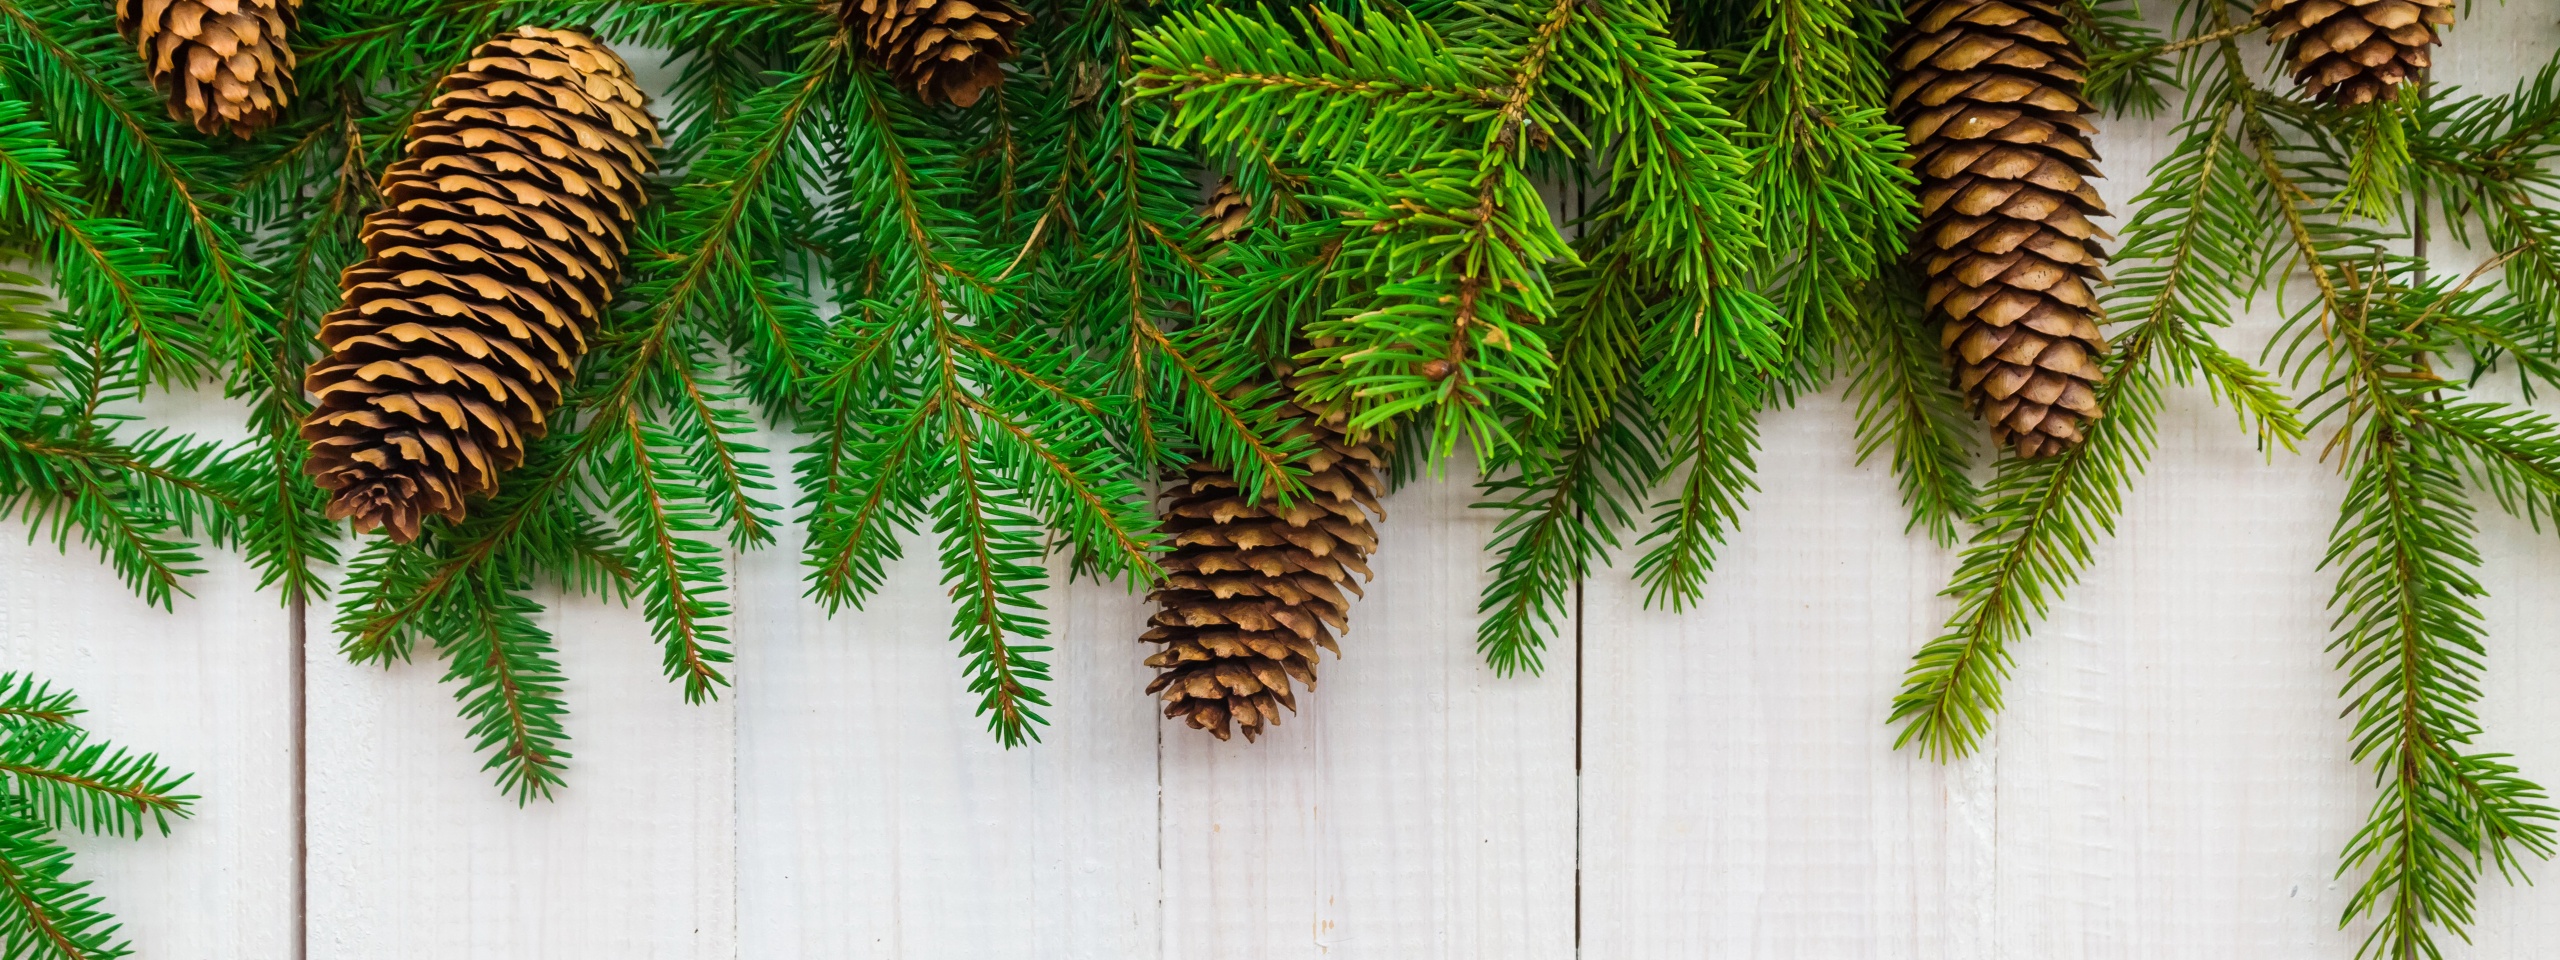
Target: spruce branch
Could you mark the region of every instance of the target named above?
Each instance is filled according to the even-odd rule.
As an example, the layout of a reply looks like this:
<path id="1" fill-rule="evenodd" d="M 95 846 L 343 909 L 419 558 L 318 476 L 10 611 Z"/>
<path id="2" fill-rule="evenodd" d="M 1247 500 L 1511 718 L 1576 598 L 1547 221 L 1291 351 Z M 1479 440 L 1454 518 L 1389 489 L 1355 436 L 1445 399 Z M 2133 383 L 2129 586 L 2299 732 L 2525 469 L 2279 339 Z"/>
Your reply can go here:
<path id="1" fill-rule="evenodd" d="M 2426 262 L 2390 252 L 2399 234 L 2315 220 L 2309 212 L 2341 205 L 2360 188 L 2366 144 L 2309 131 L 2306 144 L 2278 152 L 2279 115 L 2244 99 L 2243 126 L 2260 147 L 2257 170 L 2276 199 L 2294 263 L 2314 279 L 2319 295 L 2292 311 L 2283 346 L 2294 379 L 2315 384 L 2316 421 L 2337 431 L 2327 449 L 2349 474 L 2349 489 L 2323 567 L 2338 572 L 2334 644 L 2354 725 L 2353 758 L 2374 768 L 2380 794 L 2343 854 L 2340 873 L 2365 872 L 2340 921 L 2374 920 L 2358 956 L 2397 959 L 2440 956 L 2439 933 L 2465 937 L 2475 915 L 2478 879 L 2488 866 L 2517 877 L 2523 857 L 2548 858 L 2554 852 L 2556 811 L 2544 791 L 2496 754 L 2472 749 L 2482 732 L 2474 709 L 2485 651 L 2476 600 L 2485 592 L 2470 571 L 2480 566 L 2472 506 L 2461 483 L 2466 471 L 2510 502 L 2555 466 L 2549 422 L 2462 398 L 2441 372 L 2460 346 L 2514 327 L 2512 301 L 2471 285 L 2494 264 L 2452 283 L 2428 275 Z"/>
<path id="2" fill-rule="evenodd" d="M 0 787 L 23 812 L 53 826 L 93 834 L 140 837 L 149 826 L 167 835 L 171 816 L 184 817 L 195 796 L 177 793 L 188 776 L 174 773 L 150 755 L 138 755 L 90 738 L 84 731 L 66 724 L 12 724 L 0 737 Z"/>
<path id="3" fill-rule="evenodd" d="M 1986 489 L 1976 531 L 1945 594 L 1959 604 L 1943 633 L 1920 648 L 1894 702 L 1890 722 L 1902 724 L 1896 746 L 1916 746 L 1926 755 L 1943 760 L 1968 755 L 1986 734 L 2002 703 L 2001 686 L 2013 662 L 2008 645 L 2022 639 L 2090 563 L 2098 537 L 2111 534 L 2132 476 L 2154 447 L 2166 356 L 2151 325 L 2168 323 L 2148 320 L 2120 335 L 2099 394 L 2108 416 L 2089 424 L 2085 443 L 2052 457 L 2003 460 Z"/>
<path id="4" fill-rule="evenodd" d="M 65 879 L 71 865 L 70 852 L 52 838 L 46 824 L 17 809 L 0 810 L 0 946 L 9 956 L 55 960 L 111 960 L 131 954 L 129 943 L 114 939 L 119 926 L 102 908 L 104 898 L 83 892 L 89 883 Z"/>
<path id="5" fill-rule="evenodd" d="M 66 689 L 57 690 L 48 682 L 40 681 L 32 675 L 10 672 L 0 674 L 0 723 L 9 726 L 70 727 L 84 710 L 78 707 L 76 694 Z"/>
<path id="6" fill-rule="evenodd" d="M 1971 520 L 1979 510 L 1980 491 L 1969 473 L 1974 432 L 1960 397 L 1946 382 L 1938 345 L 1929 334 L 1915 295 L 1916 286 L 1891 276 L 1885 281 L 1866 285 L 1844 341 L 1854 370 L 1849 392 L 1858 409 L 1857 454 L 1859 464 L 1887 450 L 1909 518 L 1904 532 L 1924 528 L 1933 542 L 1950 547 L 1958 543 L 1958 523 Z"/>
<path id="7" fill-rule="evenodd" d="M 166 834 L 172 817 L 188 817 L 194 796 L 175 793 L 189 777 L 172 772 L 154 759 L 91 738 L 73 723 L 80 713 L 74 695 L 22 674 L 0 674 L 0 954 L 16 957 L 86 960 L 129 955 L 129 944 L 113 939 L 118 927 L 85 881 L 70 881 L 71 855 L 52 835 L 57 830 L 140 837 L 148 824 Z"/>

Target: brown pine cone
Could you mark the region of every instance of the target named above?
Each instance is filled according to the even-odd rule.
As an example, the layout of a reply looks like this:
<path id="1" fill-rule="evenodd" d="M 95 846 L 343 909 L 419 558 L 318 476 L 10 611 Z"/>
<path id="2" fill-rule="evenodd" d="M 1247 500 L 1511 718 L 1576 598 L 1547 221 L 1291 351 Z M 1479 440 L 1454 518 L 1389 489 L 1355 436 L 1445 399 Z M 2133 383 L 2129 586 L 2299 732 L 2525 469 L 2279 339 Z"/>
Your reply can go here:
<path id="1" fill-rule="evenodd" d="M 2286 44 L 2284 55 L 2296 80 L 2314 100 L 2352 107 L 2391 96 L 2396 86 L 2414 80 L 2430 63 L 2429 47 L 2440 42 L 2439 29 L 2454 22 L 2453 0 L 2261 0 L 2255 16 L 2270 28 L 2269 40 Z"/>
<path id="2" fill-rule="evenodd" d="M 658 133 L 629 69 L 611 50 L 584 33 L 524 27 L 480 45 L 466 64 L 440 81 L 438 97 L 409 130 L 405 157 L 388 168 L 380 188 L 387 207 L 368 216 L 361 231 L 370 256 L 341 275 L 345 305 L 325 317 L 320 337 L 330 352 L 309 370 L 305 383 L 318 405 L 301 430 L 313 449 L 306 470 L 333 495 L 327 514 L 407 542 L 428 513 L 461 520 L 466 496 L 495 490 L 500 473 L 521 463 L 527 438 L 541 434 L 611 303 L 621 273 Z"/>
<path id="3" fill-rule="evenodd" d="M 1231 176 L 1220 180 L 1198 215 L 1209 225 L 1205 238 L 1212 244 L 1222 244 L 1245 234 L 1250 227 L 1252 208 L 1251 200 L 1243 194 Z"/>
<path id="4" fill-rule="evenodd" d="M 1906 5 L 1907 24 L 1889 61 L 1897 76 L 1889 107 L 1910 136 L 1922 221 L 1912 255 L 1926 282 L 1925 303 L 1939 322 L 1956 383 L 1997 438 L 2025 458 L 2059 453 L 2081 442 L 2083 424 L 2101 415 L 2095 391 L 2106 345 L 2097 325 L 2102 315 L 2092 287 L 2103 282 L 2101 232 L 2088 218 L 2106 211 L 2090 181 L 2098 176 L 2087 113 L 2095 109 L 2081 93 L 2083 56 L 2063 29 L 2067 17 L 2051 0 L 1913 0 Z"/>
<path id="5" fill-rule="evenodd" d="M 295 58 L 288 41 L 300 0 L 117 0 L 118 29 L 135 46 L 150 79 L 166 100 L 170 116 L 206 134 L 226 132 L 244 139 L 273 124 L 292 98 Z"/>
<path id="6" fill-rule="evenodd" d="M 1007 0 L 844 0 L 840 14 L 863 41 L 867 51 L 900 86 L 909 88 L 926 104 L 947 102 L 966 108 L 1002 81 L 1002 64 L 1018 53 L 1014 38 L 1030 16 Z"/>
<path id="7" fill-rule="evenodd" d="M 1164 645 L 1144 662 L 1160 671 L 1147 689 L 1166 700 L 1164 713 L 1224 740 L 1230 737 L 1230 719 L 1251 740 L 1280 720 L 1280 707 L 1296 710 L 1291 681 L 1314 688 L 1318 648 L 1340 654 L 1333 632 L 1347 630 L 1348 592 L 1361 592 L 1352 575 L 1371 576 L 1364 560 L 1377 546 L 1369 514 L 1381 510 L 1383 453 L 1367 441 L 1353 442 L 1344 434 L 1348 419 L 1340 412 L 1318 413 L 1292 403 L 1283 412 L 1298 423 L 1292 432 L 1314 441 L 1303 491 L 1284 507 L 1272 496 L 1248 502 L 1230 472 L 1210 463 L 1195 463 L 1163 493 L 1160 513 L 1175 547 L 1162 563 L 1167 576 L 1149 598 L 1160 607 L 1142 641 Z"/>

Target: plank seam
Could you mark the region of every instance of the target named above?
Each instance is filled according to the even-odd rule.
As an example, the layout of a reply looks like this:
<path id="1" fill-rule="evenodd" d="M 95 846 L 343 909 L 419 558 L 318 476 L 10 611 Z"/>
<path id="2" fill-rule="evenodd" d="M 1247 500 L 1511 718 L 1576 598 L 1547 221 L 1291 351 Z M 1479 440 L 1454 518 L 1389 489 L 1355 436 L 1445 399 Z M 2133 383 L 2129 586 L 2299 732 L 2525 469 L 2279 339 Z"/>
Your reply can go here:
<path id="1" fill-rule="evenodd" d="M 288 623 L 289 664 L 288 669 L 290 726 L 289 745 L 292 780 L 290 795 L 290 827 L 292 832 L 291 921 L 291 960 L 309 960 L 308 884 L 307 753 L 306 667 L 307 653 L 307 598 L 297 593 L 290 601 Z"/>
<path id="2" fill-rule="evenodd" d="M 1577 577 L 1574 582 L 1573 655 L 1575 677 L 1573 714 L 1574 762 L 1573 915 L 1572 921 L 1573 955 L 1579 959 L 1582 951 L 1583 876 L 1583 781 L 1584 696 L 1585 676 L 1583 654 L 1585 623 L 1584 577 Z"/>

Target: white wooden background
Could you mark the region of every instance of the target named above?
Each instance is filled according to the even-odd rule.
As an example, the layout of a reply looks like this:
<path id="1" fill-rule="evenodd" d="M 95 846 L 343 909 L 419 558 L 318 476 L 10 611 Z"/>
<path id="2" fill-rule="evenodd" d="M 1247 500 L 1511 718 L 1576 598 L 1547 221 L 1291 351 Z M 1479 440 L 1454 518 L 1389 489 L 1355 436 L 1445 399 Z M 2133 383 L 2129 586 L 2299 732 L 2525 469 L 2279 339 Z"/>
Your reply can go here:
<path id="1" fill-rule="evenodd" d="M 2088 574 L 2020 655 L 1996 738 L 1974 759 L 1944 767 L 1893 750 L 1884 712 L 1912 650 L 1942 623 L 1951 554 L 1905 534 L 1889 475 L 1851 462 L 1850 410 L 1833 394 L 1770 417 L 1753 507 L 1701 611 L 1646 611 L 1621 571 L 1593 578 L 1545 677 L 1497 679 L 1474 654 L 1471 613 L 1487 564 L 1467 466 L 1392 499 L 1376 581 L 1322 687 L 1261 744 L 1221 743 L 1157 719 L 1140 662 L 1141 603 L 1111 588 L 1060 584 L 1055 721 L 1037 747 L 1000 751 L 971 714 L 930 570 L 907 563 L 870 611 L 828 619 L 803 599 L 793 554 L 771 550 L 739 561 L 736 687 L 715 705 L 684 706 L 633 611 L 583 601 L 555 604 L 548 625 L 562 638 L 576 767 L 560 800 L 520 809 L 489 786 L 432 663 L 382 670 L 346 665 L 316 609 L 308 642 L 307 815 L 295 823 L 290 621 L 239 562 L 219 555 L 174 616 L 142 606 L 95 562 L 0 538 L 0 668 L 32 670 L 83 692 L 96 730 L 195 772 L 201 812 L 168 839 L 72 841 L 145 958 L 319 958 L 1564 958 L 2221 958 L 2345 960 L 2363 931 L 2335 927 L 2345 893 L 2334 859 L 2373 796 L 2368 777 L 2347 763 L 2318 562 L 2342 483 L 2311 457 L 2261 458 L 2201 395 L 2174 395 L 2160 452 Z M 2483 707 L 2489 740 L 2544 783 L 2560 782 L 2559 542 L 2485 510 L 2491 678 Z M 2439 80 L 2504 90 L 2560 43 L 2549 7 L 2479 2 L 2440 56 Z M 2467 957 L 2539 958 L 2560 942 L 2560 891 L 2489 882 Z M 2119 208 L 2166 145 L 2166 124 L 2108 120 L 2102 144 Z M 162 402 L 169 419 L 220 436 L 238 417 L 217 404 Z M 307 839 L 308 917 L 294 915 L 295 833 Z M 2262 311 L 2238 335 L 2265 337 Z"/>

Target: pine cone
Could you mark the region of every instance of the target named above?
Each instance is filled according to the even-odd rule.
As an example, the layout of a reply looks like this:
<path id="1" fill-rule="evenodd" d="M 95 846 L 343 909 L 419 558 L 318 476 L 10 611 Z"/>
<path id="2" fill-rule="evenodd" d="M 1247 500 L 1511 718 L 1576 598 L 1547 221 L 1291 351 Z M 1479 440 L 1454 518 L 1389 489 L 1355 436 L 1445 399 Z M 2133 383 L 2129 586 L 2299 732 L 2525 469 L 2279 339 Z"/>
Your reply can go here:
<path id="1" fill-rule="evenodd" d="M 1249 230 L 1252 214 L 1251 200 L 1241 192 L 1232 177 L 1224 177 L 1216 186 L 1199 212 L 1200 217 L 1210 225 L 1205 238 L 1213 245 L 1223 244 L 1244 234 Z"/>
<path id="2" fill-rule="evenodd" d="M 225 131 L 244 139 L 273 124 L 291 99 L 296 61 L 288 42 L 300 0 L 117 0 L 118 29 L 134 45 L 153 83 L 166 99 L 170 116 L 208 135 Z"/>
<path id="3" fill-rule="evenodd" d="M 409 130 L 405 156 L 387 170 L 380 188 L 387 207 L 366 217 L 361 236 L 371 256 L 342 274 L 345 305 L 325 317 L 320 337 L 331 353 L 312 366 L 305 383 L 318 405 L 301 430 L 313 449 L 306 469 L 332 494 L 330 518 L 353 517 L 359 531 L 382 527 L 402 543 L 414 538 L 425 513 L 461 520 L 466 496 L 495 490 L 499 473 L 522 462 L 526 437 L 539 435 L 611 302 L 626 259 L 634 215 L 646 199 L 641 174 L 652 168 L 657 131 L 626 63 L 585 33 L 526 27 L 484 43 L 461 68 L 441 80 L 437 98 Z"/>
<path id="4" fill-rule="evenodd" d="M 2269 41 L 2286 43 L 2285 57 L 2297 81 L 2313 99 L 2351 107 L 2389 97 L 2395 86 L 2412 80 L 2431 63 L 2429 47 L 2440 42 L 2438 28 L 2454 23 L 2453 0 L 2261 0 L 2255 16 L 2270 28 Z"/>
<path id="5" fill-rule="evenodd" d="M 1164 647 L 1144 662 L 1160 671 L 1146 690 L 1166 700 L 1165 715 L 1228 740 L 1230 719 L 1253 741 L 1265 724 L 1278 725 L 1280 706 L 1296 710 L 1291 679 L 1314 688 L 1318 648 L 1340 654 L 1333 631 L 1347 630 L 1348 599 L 1342 591 L 1361 592 L 1351 575 L 1371 576 L 1364 560 L 1377 546 L 1368 513 L 1380 514 L 1382 454 L 1370 444 L 1349 440 L 1343 413 L 1316 413 L 1294 403 L 1282 410 L 1314 444 L 1304 491 L 1283 508 L 1273 496 L 1247 502 L 1230 472 L 1207 462 L 1194 463 L 1164 491 L 1160 512 L 1175 549 L 1161 562 L 1167 576 L 1149 598 L 1160 607 L 1141 639 Z"/>
<path id="6" fill-rule="evenodd" d="M 1030 16 L 1007 0 L 844 0 L 840 14 L 862 39 L 868 52 L 900 85 L 911 88 L 923 103 L 947 102 L 963 107 L 972 106 L 985 92 L 1002 82 L 1002 63 L 1018 53 L 1014 37 Z"/>
<path id="7" fill-rule="evenodd" d="M 2102 315 L 2091 286 L 2103 283 L 2101 232 L 2088 219 L 2106 211 L 2090 181 L 2098 176 L 2092 124 L 2082 115 L 2094 109 L 2081 92 L 2083 56 L 2063 29 L 2066 17 L 2051 0 L 1914 0 L 1905 7 L 1909 22 L 1890 60 L 1897 77 L 1889 108 L 1909 132 L 1922 221 L 1912 254 L 1926 281 L 1925 303 L 1939 322 L 1956 383 L 1997 438 L 2026 458 L 2058 453 L 2081 442 L 2083 425 L 2101 414 L 2095 392 L 2106 344 L 2096 324 Z"/>

